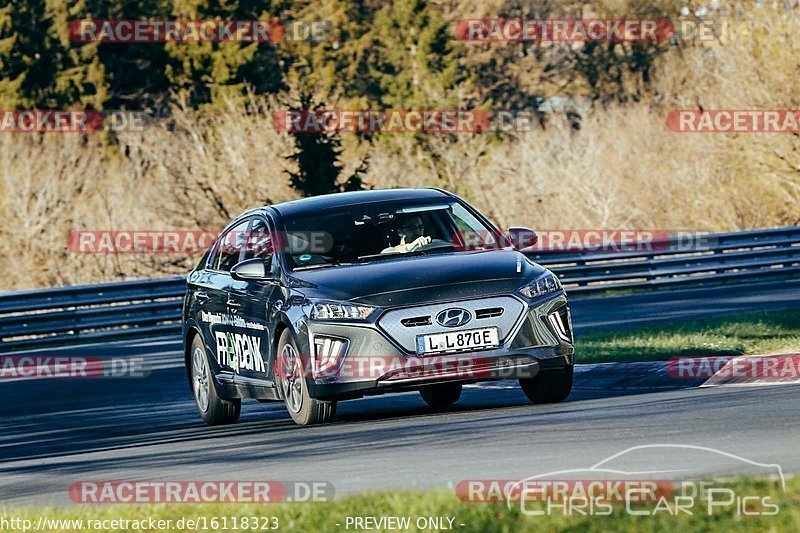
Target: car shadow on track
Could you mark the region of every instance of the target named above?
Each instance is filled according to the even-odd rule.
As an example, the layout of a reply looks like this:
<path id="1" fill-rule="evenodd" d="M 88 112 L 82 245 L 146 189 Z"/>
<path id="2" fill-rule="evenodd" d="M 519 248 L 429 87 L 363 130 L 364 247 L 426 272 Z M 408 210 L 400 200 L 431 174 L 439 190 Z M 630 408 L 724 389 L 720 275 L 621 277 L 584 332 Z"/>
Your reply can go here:
<path id="1" fill-rule="evenodd" d="M 371 397 L 340 403 L 333 425 L 304 428 L 293 425 L 281 403 L 244 402 L 241 422 L 232 426 L 206 427 L 198 417 L 182 368 L 171 368 L 156 371 L 146 380 L 44 380 L 4 383 L 0 385 L 5 396 L 15 399 L 16 408 L 7 405 L 2 412 L 4 431 L 0 438 L 0 465 L 7 462 L 126 450 L 199 441 L 212 447 L 236 440 L 282 440 L 282 434 L 291 434 L 290 439 L 314 435 L 327 437 L 346 428 L 358 430 L 359 425 L 374 425 L 398 427 L 401 432 L 407 432 L 407 427 L 422 424 L 451 424 L 502 415 L 505 410 L 514 410 L 512 416 L 535 416 L 551 412 L 556 405 L 536 406 L 531 404 L 514 380 L 466 386 L 460 402 L 443 410 L 427 408 L 417 392 Z M 654 392 L 642 387 L 605 388 L 589 373 L 581 372 L 576 374 L 574 391 L 565 403 L 557 405 L 559 410 L 577 412 L 587 401 Z M 675 382 L 671 389 L 694 387 L 690 382 Z"/>

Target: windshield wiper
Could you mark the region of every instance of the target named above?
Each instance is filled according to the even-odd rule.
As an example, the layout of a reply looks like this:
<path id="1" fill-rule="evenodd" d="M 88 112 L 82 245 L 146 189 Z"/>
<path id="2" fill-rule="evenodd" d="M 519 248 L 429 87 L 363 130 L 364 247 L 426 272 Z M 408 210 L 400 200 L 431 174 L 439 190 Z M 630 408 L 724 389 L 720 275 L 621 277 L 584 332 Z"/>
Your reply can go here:
<path id="1" fill-rule="evenodd" d="M 301 266 L 296 266 L 291 270 L 296 271 L 300 271 L 311 270 L 320 268 L 331 267 L 337 265 L 337 263 L 322 263 L 318 264 Z"/>
<path id="2" fill-rule="evenodd" d="M 361 264 L 357 262 L 342 262 L 334 261 L 334 262 L 314 264 L 315 265 L 306 265 L 296 266 L 291 270 L 298 271 L 309 270 L 328 267 L 341 266 L 351 266 Z"/>

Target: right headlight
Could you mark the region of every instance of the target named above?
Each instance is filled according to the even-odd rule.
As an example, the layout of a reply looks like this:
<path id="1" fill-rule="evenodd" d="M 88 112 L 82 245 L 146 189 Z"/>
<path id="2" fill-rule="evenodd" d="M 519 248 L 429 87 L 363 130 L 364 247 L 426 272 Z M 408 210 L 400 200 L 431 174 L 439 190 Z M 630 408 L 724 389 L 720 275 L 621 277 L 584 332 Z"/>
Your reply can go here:
<path id="1" fill-rule="evenodd" d="M 548 294 L 560 291 L 562 286 L 557 276 L 550 271 L 546 271 L 545 273 L 526 285 L 519 289 L 519 292 L 528 298 L 533 299 Z"/>

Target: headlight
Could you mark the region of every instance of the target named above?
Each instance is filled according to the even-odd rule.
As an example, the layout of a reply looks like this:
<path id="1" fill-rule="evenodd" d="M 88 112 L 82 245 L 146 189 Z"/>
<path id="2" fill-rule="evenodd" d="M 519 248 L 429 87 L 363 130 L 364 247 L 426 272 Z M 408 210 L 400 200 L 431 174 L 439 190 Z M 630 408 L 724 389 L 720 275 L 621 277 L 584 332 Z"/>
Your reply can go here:
<path id="1" fill-rule="evenodd" d="M 519 292 L 528 298 L 536 298 L 547 294 L 556 292 L 562 289 L 561 283 L 555 274 L 549 271 L 547 272 L 535 280 L 519 289 Z"/>
<path id="2" fill-rule="evenodd" d="M 376 308 L 368 306 L 362 306 L 342 302 L 322 301 L 311 301 L 312 306 L 309 317 L 313 320 L 337 320 L 366 319 L 374 312 Z"/>

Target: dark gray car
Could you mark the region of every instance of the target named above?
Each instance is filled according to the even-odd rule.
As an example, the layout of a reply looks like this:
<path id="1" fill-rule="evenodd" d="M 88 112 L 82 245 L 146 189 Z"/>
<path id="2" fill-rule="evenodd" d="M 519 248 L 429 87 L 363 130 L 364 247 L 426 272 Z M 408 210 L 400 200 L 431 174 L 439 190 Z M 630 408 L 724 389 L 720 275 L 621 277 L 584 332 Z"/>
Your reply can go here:
<path id="1" fill-rule="evenodd" d="M 187 374 L 201 414 L 210 425 L 237 421 L 243 398 L 285 402 L 292 419 L 302 425 L 332 420 L 338 401 L 394 391 L 417 390 L 431 407 L 442 407 L 458 401 L 464 383 L 517 378 L 528 398 L 537 403 L 563 401 L 572 387 L 574 345 L 566 296 L 556 276 L 519 252 L 536 241 L 534 232 L 519 227 L 502 233 L 470 205 L 451 193 L 433 188 L 343 193 L 304 199 L 251 210 L 232 220 L 188 277 L 183 326 Z"/>

